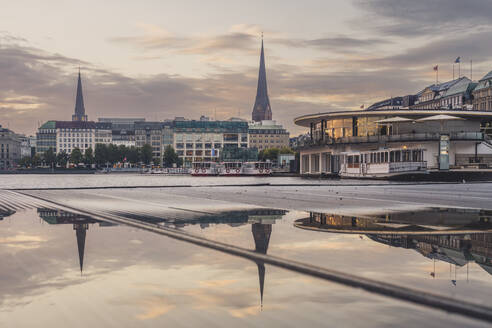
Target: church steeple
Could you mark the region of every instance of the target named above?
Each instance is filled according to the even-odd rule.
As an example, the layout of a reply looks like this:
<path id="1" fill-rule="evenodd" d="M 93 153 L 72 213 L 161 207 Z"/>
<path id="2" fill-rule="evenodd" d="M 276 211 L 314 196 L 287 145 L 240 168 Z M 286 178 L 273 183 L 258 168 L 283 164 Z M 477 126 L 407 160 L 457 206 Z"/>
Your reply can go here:
<path id="1" fill-rule="evenodd" d="M 267 87 L 266 72 L 264 55 L 263 34 L 262 35 L 261 45 L 260 62 L 259 73 L 258 78 L 257 93 L 253 109 L 252 116 L 253 121 L 272 120 L 272 113 L 269 100 Z"/>
<path id="2" fill-rule="evenodd" d="M 82 86 L 80 71 L 80 66 L 79 68 L 78 76 L 77 91 L 76 97 L 75 112 L 73 116 L 72 114 L 72 121 L 87 121 L 87 115 L 85 114 L 85 110 L 83 97 Z"/>

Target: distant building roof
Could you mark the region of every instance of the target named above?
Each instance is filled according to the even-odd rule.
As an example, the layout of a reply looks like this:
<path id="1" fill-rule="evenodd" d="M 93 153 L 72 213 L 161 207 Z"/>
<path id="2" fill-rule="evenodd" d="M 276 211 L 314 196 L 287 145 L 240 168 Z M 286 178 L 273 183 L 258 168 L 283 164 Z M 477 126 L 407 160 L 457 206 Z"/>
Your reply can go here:
<path id="1" fill-rule="evenodd" d="M 46 122 L 38 128 L 41 129 L 55 129 L 56 127 L 56 121 L 48 121 Z"/>
<path id="2" fill-rule="evenodd" d="M 390 107 L 394 106 L 395 107 L 402 106 L 403 101 L 403 97 L 391 97 L 393 98 L 386 99 L 375 103 L 368 107 L 366 110 L 375 110 L 384 107 Z"/>
<path id="3" fill-rule="evenodd" d="M 220 131 L 243 132 L 247 132 L 248 128 L 248 123 L 244 121 L 204 121 L 189 120 L 185 121 L 174 121 L 174 126 L 176 131 L 190 131 L 194 130 L 207 131 Z"/>
<path id="4" fill-rule="evenodd" d="M 95 129 L 96 127 L 96 123 L 92 121 L 55 121 L 56 129 L 60 128 L 79 129 Z"/>
<path id="5" fill-rule="evenodd" d="M 145 118 L 98 118 L 98 122 L 119 123 L 122 124 L 128 123 L 127 124 L 138 122 L 145 122 Z"/>

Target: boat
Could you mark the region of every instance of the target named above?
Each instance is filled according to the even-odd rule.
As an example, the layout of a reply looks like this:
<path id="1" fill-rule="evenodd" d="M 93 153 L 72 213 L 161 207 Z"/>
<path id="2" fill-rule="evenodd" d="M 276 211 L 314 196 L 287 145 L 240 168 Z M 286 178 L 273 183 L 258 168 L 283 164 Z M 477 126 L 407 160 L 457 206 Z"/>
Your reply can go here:
<path id="1" fill-rule="evenodd" d="M 219 174 L 219 167 L 217 163 L 215 162 L 193 162 L 192 164 L 191 175 L 194 176 L 215 176 Z"/>
<path id="2" fill-rule="evenodd" d="M 339 174 L 341 177 L 364 178 L 390 177 L 394 176 L 418 173 L 427 174 L 427 162 L 423 160 L 424 156 L 424 149 L 420 148 L 404 148 L 387 148 L 369 151 L 347 152 L 341 154 L 341 162 Z"/>
<path id="3" fill-rule="evenodd" d="M 242 171 L 242 175 L 255 176 L 262 176 L 271 175 L 272 171 L 272 163 L 270 162 L 247 162 L 243 164 Z"/>
<path id="4" fill-rule="evenodd" d="M 243 163 L 241 162 L 226 162 L 222 163 L 220 168 L 219 175 L 224 176 L 238 176 L 242 175 L 242 169 Z"/>

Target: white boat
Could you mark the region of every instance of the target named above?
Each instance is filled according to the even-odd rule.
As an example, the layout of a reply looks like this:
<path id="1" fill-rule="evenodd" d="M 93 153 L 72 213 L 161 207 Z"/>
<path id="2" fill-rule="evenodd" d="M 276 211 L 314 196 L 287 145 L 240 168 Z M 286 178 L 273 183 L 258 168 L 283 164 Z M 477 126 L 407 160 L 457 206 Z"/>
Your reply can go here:
<path id="1" fill-rule="evenodd" d="M 194 176 L 215 176 L 219 174 L 219 168 L 217 163 L 215 162 L 193 162 L 192 164 L 191 175 Z"/>
<path id="2" fill-rule="evenodd" d="M 238 176 L 242 174 L 242 169 L 243 163 L 241 162 L 226 162 L 222 163 L 219 171 L 219 175 L 224 176 Z"/>
<path id="3" fill-rule="evenodd" d="M 247 162 L 243 164 L 242 171 L 242 175 L 248 175 L 261 176 L 270 175 L 272 172 L 272 163 L 270 162 Z"/>
<path id="4" fill-rule="evenodd" d="M 418 148 L 393 148 L 389 149 L 382 149 L 370 151 L 348 152 L 341 154 L 341 164 L 339 174 L 342 177 L 367 178 L 386 177 L 414 173 L 427 173 L 427 162 L 423 160 L 424 149 Z"/>

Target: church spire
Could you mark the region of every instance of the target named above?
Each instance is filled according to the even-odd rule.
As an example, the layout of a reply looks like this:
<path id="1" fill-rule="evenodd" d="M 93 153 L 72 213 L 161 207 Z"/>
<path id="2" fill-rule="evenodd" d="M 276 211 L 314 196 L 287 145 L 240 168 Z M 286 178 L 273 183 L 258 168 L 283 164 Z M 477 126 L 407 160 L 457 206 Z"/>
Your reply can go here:
<path id="1" fill-rule="evenodd" d="M 267 87 L 266 72 L 264 55 L 263 34 L 262 32 L 260 61 L 259 73 L 258 78 L 257 93 L 253 109 L 252 116 L 253 121 L 272 120 L 272 114 L 268 94 Z"/>
<path id="2" fill-rule="evenodd" d="M 72 114 L 72 121 L 87 121 L 87 115 L 85 115 L 85 110 L 83 97 L 82 86 L 80 70 L 80 66 L 79 68 L 78 76 L 77 91 L 76 97 L 75 112 L 73 116 Z"/>

